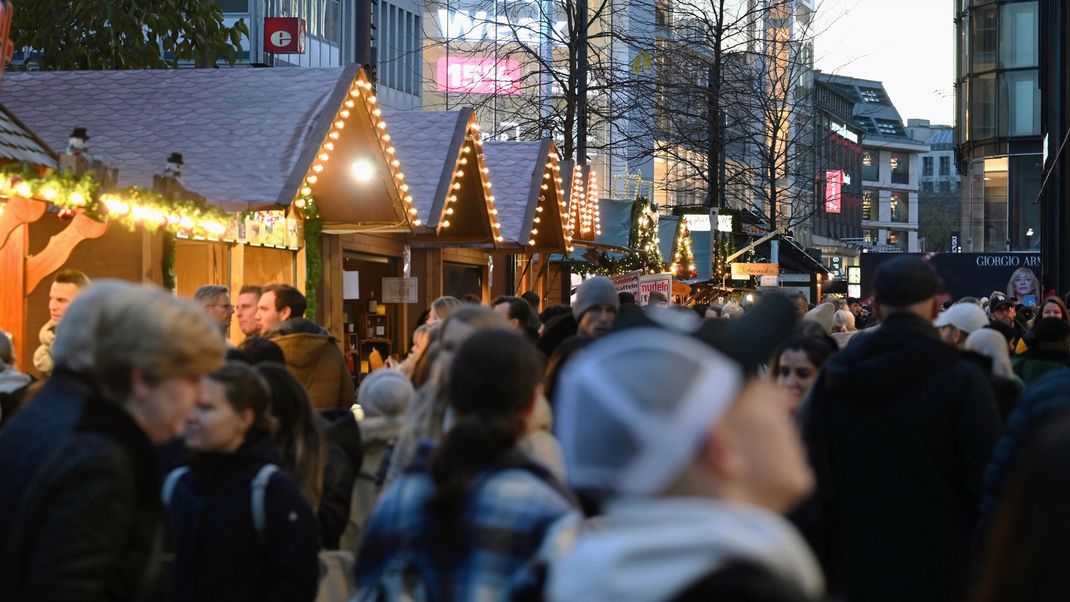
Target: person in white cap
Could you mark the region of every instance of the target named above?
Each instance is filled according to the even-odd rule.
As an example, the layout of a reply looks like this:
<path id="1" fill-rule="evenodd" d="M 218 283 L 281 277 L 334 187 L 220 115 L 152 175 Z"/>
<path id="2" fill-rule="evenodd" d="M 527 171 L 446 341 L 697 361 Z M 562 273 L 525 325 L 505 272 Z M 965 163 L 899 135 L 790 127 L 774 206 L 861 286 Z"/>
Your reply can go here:
<path id="1" fill-rule="evenodd" d="M 585 348 L 564 373 L 557 398 L 559 437 L 564 448 L 571 486 L 599 506 L 602 514 L 580 529 L 574 546 L 551 562 L 546 598 L 553 601 L 596 600 L 660 601 L 671 600 L 814 600 L 823 593 L 823 579 L 818 563 L 798 532 L 781 516 L 809 493 L 814 482 L 795 428 L 784 410 L 783 393 L 767 380 L 754 377 L 762 357 L 767 358 L 798 315 L 784 296 L 764 300 L 741 320 L 704 322 L 697 338 L 645 324 L 619 331 Z"/>
<path id="2" fill-rule="evenodd" d="M 983 310 L 976 304 L 967 302 L 955 304 L 937 316 L 933 324 L 939 331 L 941 339 L 947 343 L 958 348 L 963 349 L 968 336 L 974 332 L 988 325 L 989 321 Z"/>

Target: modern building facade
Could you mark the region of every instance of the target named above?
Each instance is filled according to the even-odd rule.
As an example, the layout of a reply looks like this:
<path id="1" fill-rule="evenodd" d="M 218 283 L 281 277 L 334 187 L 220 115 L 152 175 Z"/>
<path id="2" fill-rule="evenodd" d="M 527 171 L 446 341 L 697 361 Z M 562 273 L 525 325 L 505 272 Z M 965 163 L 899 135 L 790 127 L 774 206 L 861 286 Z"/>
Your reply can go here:
<path id="1" fill-rule="evenodd" d="M 865 131 L 855 123 L 853 115 L 853 99 L 837 87 L 818 78 L 814 86 L 813 107 L 815 120 L 813 149 L 816 175 L 815 205 L 808 229 L 810 234 L 808 245 L 822 250 L 822 257 L 838 265 L 852 265 L 850 258 L 857 257 L 862 247 L 862 189 L 861 164 Z"/>
<path id="2" fill-rule="evenodd" d="M 1041 95 L 1038 84 L 1040 55 L 1038 51 L 1038 2 L 1010 0 L 955 0 L 957 45 L 956 80 L 956 142 L 961 170 L 964 174 L 961 216 L 964 251 L 1008 251 L 1037 249 L 1040 245 L 1040 206 L 1034 202 L 1039 191 L 1042 174 L 1041 139 Z"/>
<path id="3" fill-rule="evenodd" d="M 242 42 L 244 63 L 277 67 L 336 67 L 355 63 L 358 36 L 356 29 L 357 2 L 370 0 L 217 0 L 228 25 L 242 18 L 249 27 L 250 36 Z M 422 14 L 424 4 L 419 0 L 377 0 L 371 3 L 373 31 L 372 42 L 372 59 L 380 104 L 386 109 L 405 110 L 421 108 L 423 68 L 420 52 L 423 44 Z M 300 54 L 272 54 L 264 51 L 264 19 L 273 17 L 296 17 L 304 20 L 306 31 L 305 52 Z"/>
<path id="4" fill-rule="evenodd" d="M 861 159 L 862 196 L 861 200 L 862 242 L 866 249 L 882 252 L 920 252 L 918 236 L 918 195 L 921 166 L 920 155 L 929 150 L 928 145 L 914 141 L 909 135 L 899 114 L 880 81 L 819 73 L 818 80 L 835 88 L 853 101 L 853 119 L 864 132 Z"/>

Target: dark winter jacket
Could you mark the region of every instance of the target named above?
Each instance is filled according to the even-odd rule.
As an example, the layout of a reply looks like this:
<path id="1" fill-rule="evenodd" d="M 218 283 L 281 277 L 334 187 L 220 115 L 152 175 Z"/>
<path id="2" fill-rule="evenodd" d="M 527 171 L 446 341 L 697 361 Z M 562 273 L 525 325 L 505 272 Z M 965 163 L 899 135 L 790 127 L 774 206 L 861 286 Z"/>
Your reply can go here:
<path id="1" fill-rule="evenodd" d="M 1032 347 L 1023 354 L 1012 358 L 1012 364 L 1014 372 L 1027 385 L 1051 372 L 1063 370 L 1069 367 L 1070 355 L 1064 350 L 1048 350 Z"/>
<path id="2" fill-rule="evenodd" d="M 5 421 L 5 426 L 0 432 L 0 584 L 6 581 L 6 570 L 9 566 L 7 548 L 8 535 L 12 532 L 14 516 L 21 505 L 29 484 L 47 458 L 69 439 L 82 412 L 86 399 L 95 393 L 95 388 L 90 379 L 63 369 L 57 369 L 32 400 L 25 404 L 16 415 Z"/>
<path id="3" fill-rule="evenodd" d="M 674 597 L 672 602 L 814 602 L 813 598 L 805 594 L 800 588 L 781 579 L 757 563 L 745 561 L 737 561 L 708 574 L 684 592 Z"/>
<path id="4" fill-rule="evenodd" d="M 283 322 L 263 335 L 279 345 L 284 353 L 287 367 L 308 391 L 313 407 L 318 409 L 339 408 L 348 408 L 355 402 L 353 382 L 343 355 L 336 341 L 323 328 L 304 318 L 294 318 Z"/>
<path id="5" fill-rule="evenodd" d="M 13 416 L 15 412 L 22 404 L 28 389 L 33 382 L 33 378 L 0 361 L 0 427 Z"/>
<path id="6" fill-rule="evenodd" d="M 1053 421 L 1057 416 L 1070 412 L 1070 371 L 1061 370 L 1038 379 L 1022 393 L 994 449 L 991 462 L 985 472 L 983 482 L 983 494 L 978 532 L 983 538 L 1000 503 L 1005 496 L 1008 483 L 1008 475 L 1012 472 L 1021 450 L 1027 447 L 1032 437 L 1040 427 Z"/>
<path id="7" fill-rule="evenodd" d="M 816 493 L 795 517 L 820 559 L 827 576 L 830 594 L 849 600 L 884 601 L 946 601 L 956 599 L 966 565 L 979 502 L 981 478 L 1001 426 L 988 377 L 952 347 L 942 342 L 932 324 L 914 315 L 892 315 L 879 329 L 866 334 L 831 359 L 817 380 L 801 416 L 804 437 L 817 483 Z"/>
<path id="8" fill-rule="evenodd" d="M 346 410 L 340 417 L 326 425 L 325 431 L 326 457 L 322 497 L 317 513 L 322 536 L 323 548 L 331 550 L 339 549 L 339 542 L 347 526 L 351 508 L 353 489 L 363 461 L 363 448 L 360 428 L 351 411 Z"/>
<path id="9" fill-rule="evenodd" d="M 159 471 L 156 450 L 143 431 L 122 407 L 94 397 L 89 399 L 71 437 L 41 464 L 24 494 L 22 504 L 13 520 L 4 565 L 8 577 L 0 587 L 5 599 L 20 600 L 124 601 L 146 599 L 157 578 L 162 537 L 163 516 L 159 493 Z"/>
<path id="10" fill-rule="evenodd" d="M 264 507 L 266 522 L 262 537 L 255 528 L 253 518 L 252 482 L 260 468 L 273 460 L 269 442 L 247 444 L 235 452 L 227 454 L 196 454 L 190 459 L 189 471 L 176 482 L 168 506 L 173 531 L 175 555 L 173 579 L 175 601 L 205 602 L 215 600 L 230 602 L 251 601 L 310 601 L 316 598 L 319 576 L 318 554 L 319 546 L 316 520 L 300 489 L 290 476 L 281 470 L 272 475 L 265 490 Z"/>

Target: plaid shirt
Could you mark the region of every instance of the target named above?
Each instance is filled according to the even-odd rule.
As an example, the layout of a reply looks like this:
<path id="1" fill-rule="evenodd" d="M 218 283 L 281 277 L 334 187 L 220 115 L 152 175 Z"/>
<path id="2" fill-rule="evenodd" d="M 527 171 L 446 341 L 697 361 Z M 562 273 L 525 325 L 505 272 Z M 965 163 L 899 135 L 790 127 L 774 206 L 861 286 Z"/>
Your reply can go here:
<path id="1" fill-rule="evenodd" d="M 470 491 L 462 517 L 462 532 L 456 547 L 438 556 L 431 538 L 434 518 L 425 508 L 436 487 L 425 469 L 430 448 L 424 445 L 414 464 L 388 488 L 369 519 L 356 566 L 357 584 L 365 588 L 376 587 L 387 572 L 406 566 L 421 576 L 435 600 L 482 601 L 508 600 L 514 592 L 537 583 L 531 564 L 550 525 L 574 510 L 573 502 L 547 481 L 554 477 L 530 461 L 526 467 L 508 467 L 482 473 L 474 478 L 475 489 Z M 453 566 L 446 567 L 437 561 L 444 557 L 449 558 Z"/>

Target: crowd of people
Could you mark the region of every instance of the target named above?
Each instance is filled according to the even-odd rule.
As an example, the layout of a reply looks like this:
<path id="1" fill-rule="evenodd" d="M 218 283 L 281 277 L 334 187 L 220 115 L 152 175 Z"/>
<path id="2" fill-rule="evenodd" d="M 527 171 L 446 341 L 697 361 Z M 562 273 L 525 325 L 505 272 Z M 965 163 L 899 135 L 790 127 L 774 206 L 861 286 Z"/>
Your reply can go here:
<path id="1" fill-rule="evenodd" d="M 17 371 L 10 339 L 0 339 L 0 592 L 14 600 L 491 600 L 975 601 L 1064 599 L 1058 571 L 1070 492 L 1062 473 L 1070 448 L 1070 317 L 1062 298 L 1018 299 L 1010 292 L 943 303 L 941 279 L 924 260 L 905 256 L 883 263 L 875 277 L 872 303 L 847 298 L 811 305 L 805 296 L 764 295 L 756 301 L 680 308 L 657 296 L 643 308 L 606 278 L 589 278 L 578 287 L 570 305 L 543 307 L 539 295 L 436 299 L 416 321 L 411 350 L 355 382 L 337 340 L 306 316 L 307 298 L 288 284 L 228 288 L 207 284 L 187 300 L 155 288 L 61 272 L 50 287 L 50 315 L 33 358 L 40 380 Z M 244 340 L 228 341 L 233 317 Z"/>

